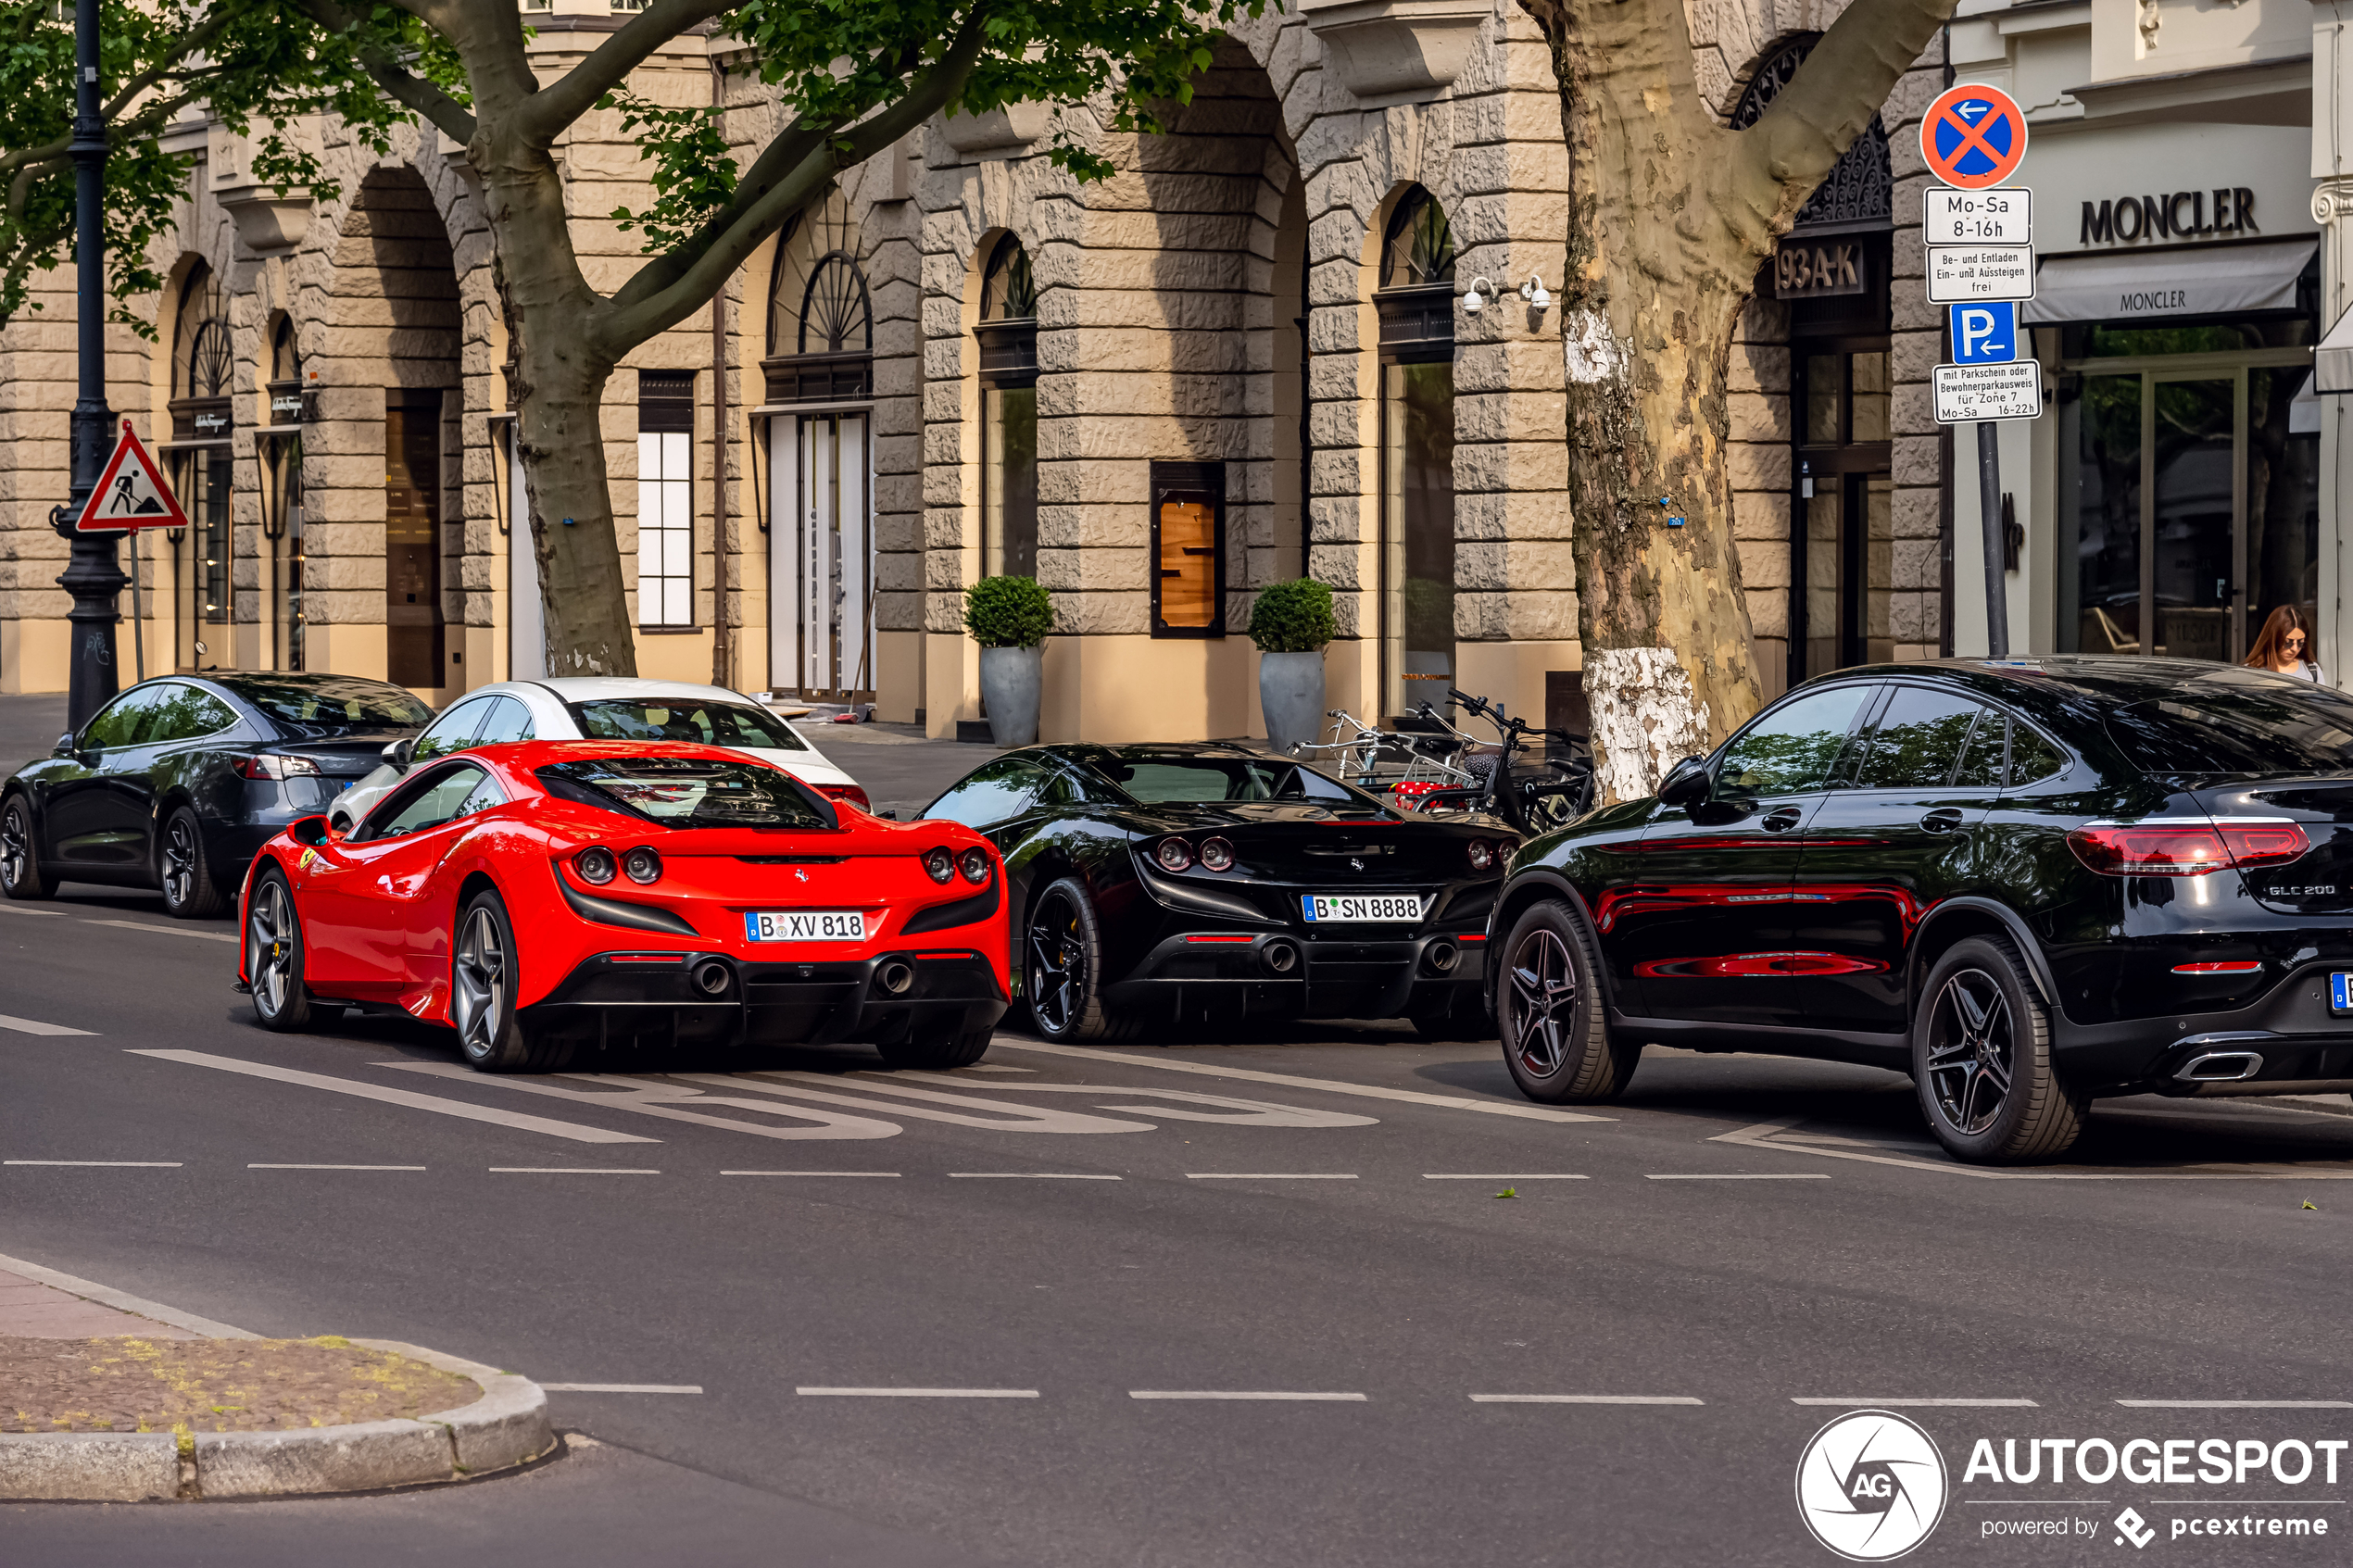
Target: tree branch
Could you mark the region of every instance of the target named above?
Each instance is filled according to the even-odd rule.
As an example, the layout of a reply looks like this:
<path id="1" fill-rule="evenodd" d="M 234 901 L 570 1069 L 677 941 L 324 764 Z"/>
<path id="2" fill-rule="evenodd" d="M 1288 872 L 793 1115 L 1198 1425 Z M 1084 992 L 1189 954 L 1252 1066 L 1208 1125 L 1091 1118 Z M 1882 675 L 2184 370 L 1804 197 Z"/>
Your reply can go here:
<path id="1" fill-rule="evenodd" d="M 474 117 L 434 85 L 401 67 L 390 55 L 374 45 L 362 44 L 358 48 L 359 60 L 371 80 L 391 97 L 411 108 L 461 144 L 470 144 L 475 132 Z M 356 32 L 357 19 L 334 0 L 294 0 L 295 5 L 320 25 L 340 35 Z"/>
<path id="2" fill-rule="evenodd" d="M 1764 223 L 1767 234 L 1780 234 L 1877 112 L 1897 82 L 1915 64 L 1955 9 L 1955 0 L 1856 0 L 1831 27 L 1755 124 L 1737 139 L 1732 180 L 1734 194 Z"/>
<path id="3" fill-rule="evenodd" d="M 655 0 L 559 80 L 534 94 L 518 112 L 516 129 L 528 141 L 544 146 L 597 103 L 608 90 L 623 82 L 635 69 L 664 44 L 732 8 L 732 0 Z"/>

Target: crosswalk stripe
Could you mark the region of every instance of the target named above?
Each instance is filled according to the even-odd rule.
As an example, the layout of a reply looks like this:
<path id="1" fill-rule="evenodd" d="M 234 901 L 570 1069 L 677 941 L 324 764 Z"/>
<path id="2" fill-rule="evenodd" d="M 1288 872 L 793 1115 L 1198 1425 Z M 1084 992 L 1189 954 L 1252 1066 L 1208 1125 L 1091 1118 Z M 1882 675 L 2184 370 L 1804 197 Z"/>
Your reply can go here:
<path id="1" fill-rule="evenodd" d="M 94 1036 L 94 1032 L 4 1015 L 0 1015 L 0 1029 L 40 1036 Z"/>
<path id="2" fill-rule="evenodd" d="M 598 1144 L 653 1143 L 659 1140 L 583 1124 L 534 1116 L 410 1091 L 202 1052 L 176 1049 L 144 1049 L 127 1053 L 233 1073 L 585 1143 Z"/>

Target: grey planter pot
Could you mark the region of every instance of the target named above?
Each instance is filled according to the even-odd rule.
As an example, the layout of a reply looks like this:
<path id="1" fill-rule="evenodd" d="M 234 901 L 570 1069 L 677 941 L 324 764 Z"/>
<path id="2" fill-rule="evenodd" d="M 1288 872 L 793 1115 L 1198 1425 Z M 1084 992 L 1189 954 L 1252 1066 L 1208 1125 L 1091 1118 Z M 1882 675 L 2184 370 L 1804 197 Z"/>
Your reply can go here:
<path id="1" fill-rule="evenodd" d="M 1259 680 L 1262 707 L 1270 743 L 1280 751 L 1292 744 L 1315 740 L 1321 732 L 1326 691 L 1324 657 L 1322 651 L 1266 653 L 1261 656 Z"/>
<path id="2" fill-rule="evenodd" d="M 995 744 L 1001 748 L 1031 745 L 1038 739 L 1042 682 L 1042 646 L 1026 648 L 985 647 L 980 650 L 979 671 L 981 693 Z"/>

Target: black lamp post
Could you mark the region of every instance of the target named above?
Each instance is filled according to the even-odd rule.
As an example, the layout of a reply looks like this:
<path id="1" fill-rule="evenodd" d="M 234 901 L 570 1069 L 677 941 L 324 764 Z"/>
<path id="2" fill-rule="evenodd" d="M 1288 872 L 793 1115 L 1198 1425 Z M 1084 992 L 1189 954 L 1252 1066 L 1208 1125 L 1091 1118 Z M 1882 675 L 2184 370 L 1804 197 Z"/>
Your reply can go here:
<path id="1" fill-rule="evenodd" d="M 104 334 L 107 315 L 102 234 L 105 165 L 109 146 L 100 111 L 99 53 L 100 0 L 76 0 L 77 107 L 69 147 L 77 182 L 76 243 L 79 394 L 70 420 L 71 486 L 69 504 L 54 515 L 55 526 L 70 540 L 69 564 L 58 582 L 72 596 L 69 723 L 77 731 L 120 689 L 116 657 L 117 598 L 127 579 L 119 567 L 114 533 L 79 533 L 72 525 L 103 470 L 114 436 L 114 418 L 107 404 Z"/>

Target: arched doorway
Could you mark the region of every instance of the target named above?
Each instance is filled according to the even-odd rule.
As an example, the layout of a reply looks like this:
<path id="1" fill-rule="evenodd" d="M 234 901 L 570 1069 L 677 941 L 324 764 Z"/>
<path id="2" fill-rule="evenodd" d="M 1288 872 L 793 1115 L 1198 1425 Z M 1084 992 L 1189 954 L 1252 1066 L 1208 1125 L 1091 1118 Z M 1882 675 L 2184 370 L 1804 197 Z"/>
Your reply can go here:
<path id="1" fill-rule="evenodd" d="M 1403 716 L 1426 700 L 1441 705 L 1455 675 L 1453 283 L 1455 251 L 1447 214 L 1427 189 L 1413 185 L 1398 195 L 1385 224 L 1375 307 L 1379 324 L 1380 398 L 1380 473 L 1379 627 L 1381 712 Z"/>
<path id="2" fill-rule="evenodd" d="M 169 408 L 173 430 L 165 449 L 174 487 L 191 521 L 188 529 L 167 531 L 174 568 L 171 595 L 175 667 L 187 671 L 234 667 L 233 483 L 233 349 L 224 295 L 218 274 L 198 259 L 182 280 L 173 328 Z"/>
<path id="3" fill-rule="evenodd" d="M 788 223 L 779 239 L 770 295 L 766 377 L 772 484 L 771 521 L 772 685 L 814 698 L 852 702 L 871 697 L 875 683 L 874 611 L 875 552 L 871 492 L 874 327 L 871 295 L 861 259 L 859 234 L 846 200 L 837 190 Z"/>

